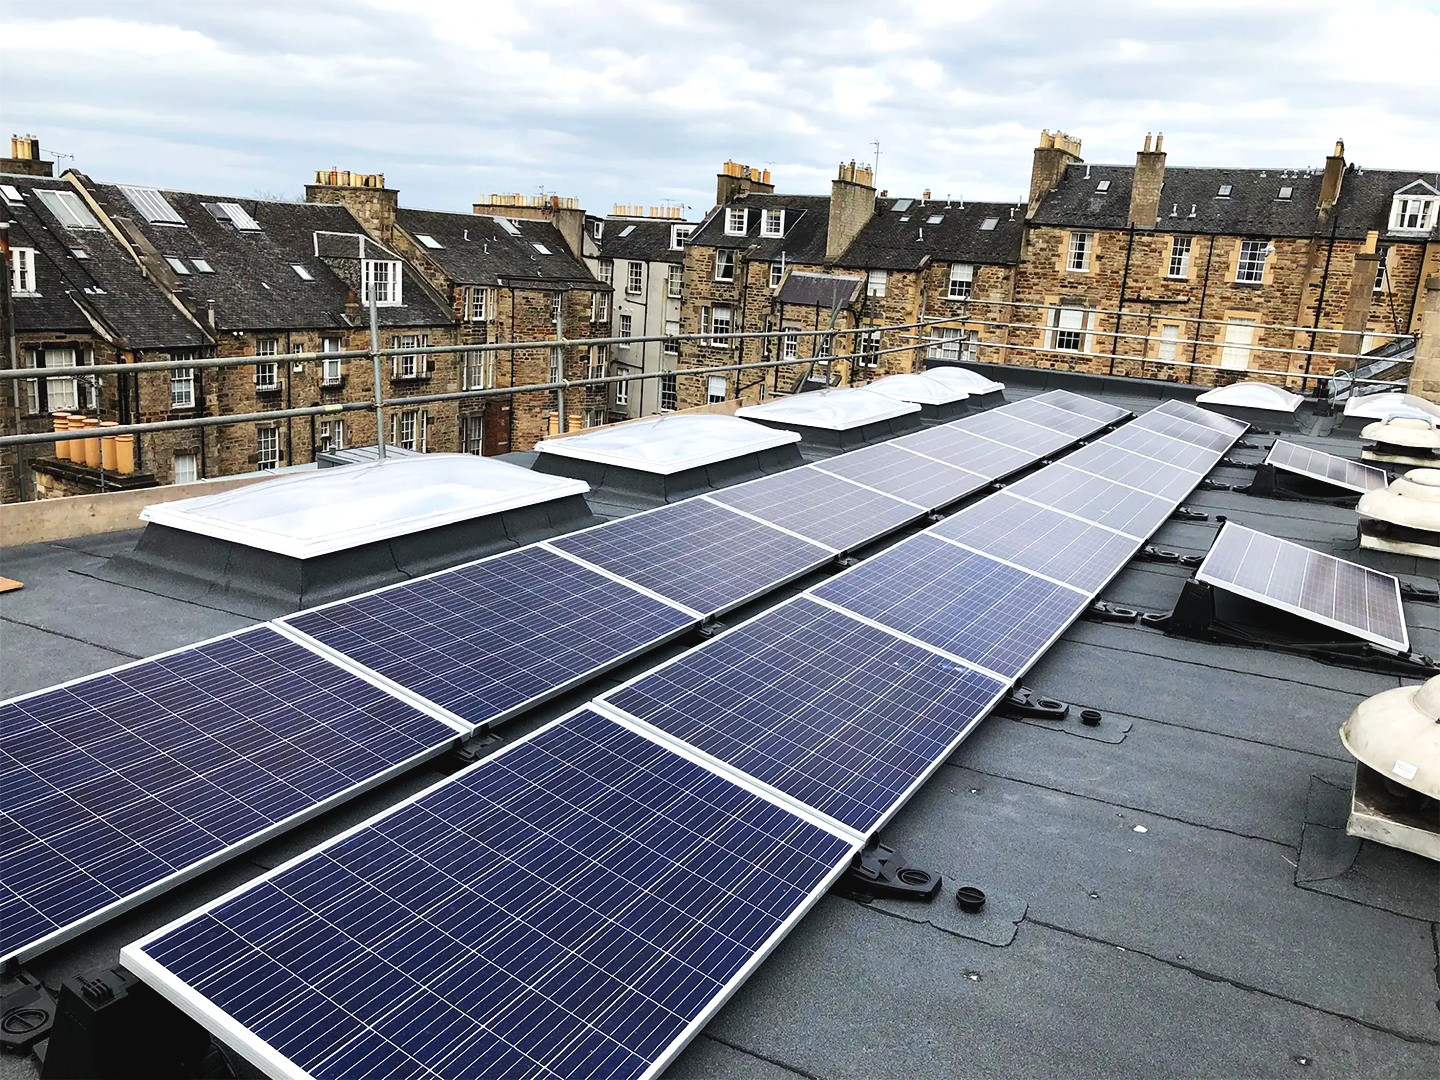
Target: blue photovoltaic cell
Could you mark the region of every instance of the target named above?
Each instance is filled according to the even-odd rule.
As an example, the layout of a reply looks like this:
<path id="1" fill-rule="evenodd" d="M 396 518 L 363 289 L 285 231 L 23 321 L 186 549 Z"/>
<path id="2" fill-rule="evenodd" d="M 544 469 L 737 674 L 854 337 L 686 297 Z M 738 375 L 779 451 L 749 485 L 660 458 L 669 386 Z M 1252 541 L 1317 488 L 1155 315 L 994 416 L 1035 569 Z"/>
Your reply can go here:
<path id="1" fill-rule="evenodd" d="M 1179 417 L 1193 423 L 1202 425 L 1237 439 L 1249 427 L 1247 423 L 1227 417 L 1192 404 L 1172 399 L 1164 402 L 1151 411 Z"/>
<path id="2" fill-rule="evenodd" d="M 814 595 L 1005 676 L 1018 676 L 1089 603 L 1089 595 L 1048 581 L 922 533 L 878 555 L 813 590 Z"/>
<path id="3" fill-rule="evenodd" d="M 1146 538 L 1168 519 L 1174 508 L 1173 502 L 1070 467 L 1064 462 L 1058 462 L 1009 486 L 1008 492 L 1139 538 Z"/>
<path id="4" fill-rule="evenodd" d="M 1082 438 L 1093 434 L 1106 426 L 1106 422 L 1081 415 L 1047 403 L 1042 399 L 1032 398 L 1013 403 L 1004 407 L 1003 414 L 1023 419 L 1075 439 Z"/>
<path id="5" fill-rule="evenodd" d="M 107 909 L 207 860 L 456 739 L 459 732 L 266 627 L 258 628 L 0 704 L 0 957 L 10 957 L 61 931 L 88 924 Z"/>
<path id="6" fill-rule="evenodd" d="M 342 654 L 470 722 L 480 724 L 552 694 L 573 681 L 595 673 L 696 623 L 694 617 L 542 548 L 527 547 L 466 566 L 288 617 L 284 621 Z"/>
<path id="7" fill-rule="evenodd" d="M 1096 592 L 1126 563 L 1139 545 L 1139 541 L 1066 516 L 1053 510 L 1029 503 L 1001 492 L 952 516 L 930 530 L 935 535 L 947 537 L 995 557 L 1048 576 L 1088 592 Z"/>
<path id="8" fill-rule="evenodd" d="M 827 459 L 818 468 L 934 510 L 989 485 L 990 478 L 924 457 L 887 441 Z"/>
<path id="9" fill-rule="evenodd" d="M 987 711 L 1008 685 L 813 601 L 800 599 L 750 621 L 605 697 L 610 703 L 861 832 L 872 831 L 908 792 Z"/>
<path id="10" fill-rule="evenodd" d="M 1193 491 L 1200 479 L 1198 475 L 1110 444 L 1108 438 L 1079 449 L 1065 458 L 1065 465 L 1120 483 L 1174 502 L 1179 502 Z"/>
<path id="11" fill-rule="evenodd" d="M 1009 406 L 964 418 L 956 423 L 966 431 L 1028 452 L 1036 457 L 1041 457 L 1074 443 L 1078 437 L 1008 414 Z"/>
<path id="12" fill-rule="evenodd" d="M 1037 396 L 1033 399 L 1086 416 L 1106 424 L 1114 423 L 1131 415 L 1129 410 L 1097 399 L 1089 398 L 1061 389 L 1056 389 Z"/>
<path id="13" fill-rule="evenodd" d="M 913 505 L 866 489 L 807 465 L 734 487 L 715 491 L 704 497 L 728 505 L 840 551 L 855 548 L 884 535 L 923 515 L 929 507 Z M 736 556 L 746 553 L 742 545 L 735 550 Z"/>
<path id="14" fill-rule="evenodd" d="M 1001 478 L 1036 463 L 1039 455 L 988 440 L 950 424 L 932 428 L 893 440 L 893 444 L 964 469 L 993 480 Z"/>
<path id="15" fill-rule="evenodd" d="M 1214 467 L 1221 455 L 1215 451 L 1131 424 L 1121 428 L 1108 436 L 1104 441 L 1108 444 L 1202 475 Z"/>
<path id="16" fill-rule="evenodd" d="M 1183 420 L 1176 416 L 1153 409 L 1137 419 L 1132 427 L 1159 432 L 1222 454 L 1234 443 L 1236 436 Z"/>
<path id="17" fill-rule="evenodd" d="M 833 558 L 832 552 L 701 499 L 695 498 L 548 541 L 553 546 L 680 603 L 704 615 L 717 613 L 778 585 Z"/>
<path id="18" fill-rule="evenodd" d="M 688 1027 L 818 894 L 854 851 L 851 844 L 587 709 L 446 781 L 418 798 L 123 952 L 123 960 L 176 993 L 197 994 L 305 1072 L 323 1080 L 367 1080 L 400 1076 L 461 1080 L 497 1077 L 638 1077 L 679 1048 Z"/>

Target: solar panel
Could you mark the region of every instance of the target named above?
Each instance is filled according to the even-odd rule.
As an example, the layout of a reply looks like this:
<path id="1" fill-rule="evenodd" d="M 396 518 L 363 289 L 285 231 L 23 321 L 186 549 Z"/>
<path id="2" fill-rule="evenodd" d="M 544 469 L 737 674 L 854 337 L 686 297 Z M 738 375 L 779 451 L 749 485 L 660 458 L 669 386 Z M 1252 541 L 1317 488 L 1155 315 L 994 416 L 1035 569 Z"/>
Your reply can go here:
<path id="1" fill-rule="evenodd" d="M 258 627 L 0 703 L 0 958 L 7 960 L 34 954 L 444 749 L 458 737 L 460 728 L 428 715 L 267 627 Z"/>
<path id="2" fill-rule="evenodd" d="M 930 530 L 932 534 L 948 538 L 975 550 L 1089 592 L 1098 591 L 1131 556 L 1138 547 L 1139 541 L 1000 492 L 950 517 Z"/>
<path id="3" fill-rule="evenodd" d="M 873 492 L 808 465 L 712 493 L 703 497 L 732 507 L 839 551 L 851 549 L 877 538 L 922 516 L 928 508 Z M 743 546 L 733 552 L 738 555 L 744 552 Z"/>
<path id="4" fill-rule="evenodd" d="M 1246 423 L 1187 403 L 1170 398 L 1151 411 L 1178 417 L 1189 422 L 1207 427 L 1237 439 L 1250 426 Z"/>
<path id="5" fill-rule="evenodd" d="M 1148 537 L 1169 517 L 1175 506 L 1173 500 L 1163 499 L 1081 471 L 1059 462 L 1010 485 L 1006 490 L 1010 493 L 1142 539 Z"/>
<path id="6" fill-rule="evenodd" d="M 1214 467 L 1220 455 L 1216 452 L 1157 432 L 1146 430 L 1131 424 L 1117 430 L 1105 439 L 1106 443 L 1202 475 Z"/>
<path id="7" fill-rule="evenodd" d="M 1006 684 L 859 620 L 802 597 L 729 631 L 605 696 L 606 702 L 864 834 L 876 829 L 1006 691 Z"/>
<path id="8" fill-rule="evenodd" d="M 218 1035 L 275 1075 L 326 1077 L 606 1077 L 620 1079 L 655 1075 L 847 866 L 856 845 L 588 709 L 566 718 L 121 951 L 121 961 Z"/>
<path id="9" fill-rule="evenodd" d="M 1405 653 L 1410 648 L 1397 578 L 1227 521 L 1196 574 L 1196 578 L 1361 638 Z"/>
<path id="10" fill-rule="evenodd" d="M 812 594 L 1008 678 L 1018 677 L 1090 601 L 1087 593 L 1052 582 L 922 533 L 864 562 L 812 590 Z"/>
<path id="11" fill-rule="evenodd" d="M 1198 475 L 1112 445 L 1108 437 L 1067 455 L 1064 460 L 1066 465 L 1149 493 L 1174 502 L 1184 499 L 1198 484 Z"/>
<path id="12" fill-rule="evenodd" d="M 548 541 L 547 545 L 566 552 L 689 607 L 702 615 L 716 614 L 831 560 L 835 552 L 702 499 L 690 499 Z"/>
<path id="13" fill-rule="evenodd" d="M 1038 455 L 982 438 L 954 425 L 942 425 L 893 440 L 891 444 L 947 463 L 992 479 L 998 479 L 1031 465 L 1038 459 Z"/>
<path id="14" fill-rule="evenodd" d="M 1110 424 L 1132 415 L 1130 410 L 1105 402 L 1073 393 L 1062 389 L 1056 389 L 1037 396 L 1035 400 Z"/>
<path id="15" fill-rule="evenodd" d="M 931 509 L 935 509 L 988 486 L 990 479 L 921 455 L 890 443 L 880 443 L 828 459 L 817 468 Z"/>
<path id="16" fill-rule="evenodd" d="M 1208 449 L 1222 453 L 1230 448 L 1236 436 L 1205 427 L 1156 410 L 1152 410 L 1137 419 L 1130 427 L 1159 432 Z"/>
<path id="17" fill-rule="evenodd" d="M 1009 415 L 1006 408 L 963 418 L 964 430 L 1009 446 L 1025 450 L 1038 458 L 1075 442 L 1076 437 Z"/>
<path id="18" fill-rule="evenodd" d="M 1001 409 L 1005 415 L 1023 419 L 1059 433 L 1071 436 L 1072 440 L 1091 435 L 1107 426 L 1104 422 L 1072 412 L 1033 398 L 1016 402 Z"/>
<path id="19" fill-rule="evenodd" d="M 1389 476 L 1385 470 L 1355 462 L 1293 443 L 1277 439 L 1266 459 L 1266 464 L 1350 490 L 1362 493 L 1388 486 Z"/>
<path id="20" fill-rule="evenodd" d="M 496 722 L 693 626 L 699 619 L 541 547 L 529 547 L 287 617 L 284 622 L 330 649 L 475 725 Z"/>

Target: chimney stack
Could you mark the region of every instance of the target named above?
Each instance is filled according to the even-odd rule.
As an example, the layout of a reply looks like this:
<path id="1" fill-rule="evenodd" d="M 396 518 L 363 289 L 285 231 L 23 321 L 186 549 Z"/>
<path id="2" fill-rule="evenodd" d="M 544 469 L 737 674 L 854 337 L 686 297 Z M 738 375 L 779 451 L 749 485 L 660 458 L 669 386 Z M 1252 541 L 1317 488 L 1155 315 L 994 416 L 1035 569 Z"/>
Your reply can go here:
<path id="1" fill-rule="evenodd" d="M 760 170 L 736 162 L 732 160 L 726 160 L 717 176 L 717 186 L 716 205 L 724 205 L 738 196 L 752 192 L 770 194 L 774 192 L 774 187 L 768 170 Z"/>
<path id="2" fill-rule="evenodd" d="M 1163 150 L 1163 133 L 1157 134 L 1152 151 L 1151 136 L 1147 133 L 1144 143 L 1144 149 L 1137 153 L 1133 175 L 1129 215 L 1129 222 L 1138 228 L 1153 229 L 1157 221 L 1164 178 L 1166 156 Z"/>
<path id="3" fill-rule="evenodd" d="M 1081 162 L 1081 142 L 1061 132 L 1051 133 L 1046 129 L 1041 135 L 1033 156 L 1032 175 L 1026 216 L 1027 220 L 1033 217 L 1044 195 L 1055 189 L 1069 164 Z"/>
<path id="4" fill-rule="evenodd" d="M 398 208 L 398 190 L 386 188 L 384 174 L 365 174 L 344 170 L 333 169 L 316 171 L 314 184 L 306 184 L 305 197 L 307 203 L 321 203 L 338 204 L 347 207 L 367 232 L 384 244 L 393 244 L 396 215 Z"/>
<path id="5" fill-rule="evenodd" d="M 874 213 L 876 196 L 872 168 L 852 161 L 840 164 L 837 179 L 833 181 L 827 227 L 826 262 L 833 261 L 847 248 Z"/>
<path id="6" fill-rule="evenodd" d="M 1340 194 L 1345 167 L 1344 146 L 1343 140 L 1337 140 L 1333 154 L 1327 158 L 1317 205 L 1318 210 L 1327 211 L 1335 207 Z"/>
<path id="7" fill-rule="evenodd" d="M 11 146 L 11 156 L 7 158 L 0 158 L 0 172 L 21 175 L 54 177 L 54 162 L 40 160 L 40 145 L 37 137 L 28 134 L 23 136 L 12 135 Z"/>

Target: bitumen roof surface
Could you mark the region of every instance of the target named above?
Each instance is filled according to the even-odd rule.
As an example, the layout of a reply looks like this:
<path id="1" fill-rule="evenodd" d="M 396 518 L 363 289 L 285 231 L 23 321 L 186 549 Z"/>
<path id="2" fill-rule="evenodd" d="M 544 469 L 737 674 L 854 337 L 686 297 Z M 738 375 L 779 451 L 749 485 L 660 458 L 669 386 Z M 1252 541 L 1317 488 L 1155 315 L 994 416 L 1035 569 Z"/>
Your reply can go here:
<path id="1" fill-rule="evenodd" d="M 879 836 L 913 865 L 942 873 L 945 885 L 933 903 L 824 897 L 670 1067 L 668 1078 L 1319 1076 L 1440 1076 L 1440 875 L 1434 862 L 1344 835 L 1353 766 L 1336 729 L 1361 699 L 1406 680 L 1278 652 L 1182 640 L 1141 625 L 1078 622 L 1022 681 L 1043 694 L 1104 713 L 1100 725 L 989 717 Z M 0 551 L 0 572 L 26 583 L 0 599 L 6 661 L 0 671 L 5 697 L 242 626 L 238 616 L 89 578 L 99 561 L 134 544 L 133 532 Z M 116 962 L 119 947 L 436 780 L 441 768 L 429 765 L 27 963 L 46 982 Z M 1187 504 L 1210 516 L 1207 522 L 1167 522 L 1151 543 L 1183 553 L 1204 553 L 1218 529 L 1217 516 L 1435 586 L 1436 564 L 1355 549 L 1355 512 L 1347 507 L 1263 499 L 1231 491 L 1196 491 Z M 1190 569 L 1135 561 L 1111 581 L 1101 598 L 1148 611 L 1170 610 Z M 681 643 L 618 670 L 500 729 L 504 744 L 685 646 Z M 1076 387 L 1141 412 L 1157 403 L 1161 385 L 1099 379 Z M 1405 604 L 1413 648 L 1440 656 L 1440 605 Z M 1354 436 L 1287 433 L 1291 440 L 1357 458 Z M 989 895 L 983 914 L 967 915 L 952 900 L 957 885 L 976 885 Z M 1252 430 L 1233 458 L 1260 462 L 1274 436 Z M 1038 391 L 1034 373 L 1004 370 L 1009 400 Z M 1 1057 L 0 1078 L 35 1076 L 29 1059 Z M 1211 478 L 1244 485 L 1251 471 L 1222 465 Z M 731 626 L 759 608 L 727 614 Z"/>

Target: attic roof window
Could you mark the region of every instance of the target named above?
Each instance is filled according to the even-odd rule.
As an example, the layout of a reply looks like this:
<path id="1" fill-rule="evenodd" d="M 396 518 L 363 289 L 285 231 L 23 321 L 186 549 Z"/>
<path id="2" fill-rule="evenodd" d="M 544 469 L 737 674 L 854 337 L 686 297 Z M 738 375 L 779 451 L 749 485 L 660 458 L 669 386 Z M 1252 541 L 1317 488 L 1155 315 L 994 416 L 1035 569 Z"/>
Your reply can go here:
<path id="1" fill-rule="evenodd" d="M 618 233 L 619 237 L 625 237 L 631 234 L 635 230 L 636 226 L 633 224 L 628 224 Z"/>
<path id="2" fill-rule="evenodd" d="M 1293 195 L 1293 186 L 1282 186 L 1279 190 L 1278 199 L 1283 200 L 1290 200 Z"/>
<path id="3" fill-rule="evenodd" d="M 310 281 L 314 280 L 313 274 L 304 266 L 300 264 L 291 264 L 292 269 L 301 280 Z"/>
<path id="4" fill-rule="evenodd" d="M 206 259 L 192 258 L 191 262 L 197 271 L 203 274 L 210 274 L 215 272 Z"/>
<path id="5" fill-rule="evenodd" d="M 261 231 L 261 226 L 254 218 L 237 203 L 231 202 L 223 202 L 218 205 L 238 231 Z"/>
<path id="6" fill-rule="evenodd" d="M 100 229 L 100 224 L 79 194 L 73 191 L 46 189 L 41 188 L 35 190 L 42 203 L 64 227 L 80 229 Z"/>
<path id="7" fill-rule="evenodd" d="M 937 225 L 943 222 L 943 215 L 937 215 L 932 215 L 928 217 L 926 223 L 929 225 Z"/>
<path id="8" fill-rule="evenodd" d="M 532 242 L 531 246 L 539 253 L 543 255 L 548 255 L 553 254 L 545 244 L 537 242 Z"/>
<path id="9" fill-rule="evenodd" d="M 12 185 L 0 185 L 0 194 L 2 194 L 6 202 L 15 205 L 23 205 L 23 198 L 18 188 Z"/>
<path id="10" fill-rule="evenodd" d="M 1220 184 L 1217 195 L 1218 198 L 1230 198 L 1233 189 L 1231 184 Z"/>
<path id="11" fill-rule="evenodd" d="M 684 225 L 671 225 L 670 250 L 682 250 L 685 243 L 694 232 L 696 226 L 688 224 Z"/>
<path id="12" fill-rule="evenodd" d="M 898 199 L 891 208 L 893 212 L 903 212 L 909 210 L 913 203 L 913 199 Z"/>
<path id="13" fill-rule="evenodd" d="M 898 220 L 902 222 L 907 222 L 911 220 L 910 215 L 902 215 Z"/>
<path id="14" fill-rule="evenodd" d="M 1100 193 L 1108 192 L 1111 181 L 1107 179 L 1099 181 L 1096 190 Z"/>
<path id="15" fill-rule="evenodd" d="M 121 186 L 120 190 L 148 223 L 185 226 L 185 221 L 173 208 L 157 189 L 127 186 Z"/>
<path id="16" fill-rule="evenodd" d="M 421 233 L 417 233 L 416 238 L 424 247 L 431 249 L 443 249 L 443 245 L 429 234 Z"/>
<path id="17" fill-rule="evenodd" d="M 178 257 L 170 256 L 166 256 L 165 260 L 175 273 L 180 275 L 189 276 L 191 272 L 182 259 Z"/>
<path id="18" fill-rule="evenodd" d="M 999 219 L 996 217 L 987 217 L 981 222 L 980 229 L 983 231 L 992 231 L 997 228 Z"/>
<path id="19" fill-rule="evenodd" d="M 509 235 L 516 236 L 520 236 L 520 230 L 513 220 L 502 217 L 496 217 L 495 219 L 500 225 Z"/>
<path id="20" fill-rule="evenodd" d="M 87 260 L 91 257 L 85 249 L 81 248 L 73 248 L 70 249 L 72 256 L 78 260 Z"/>

